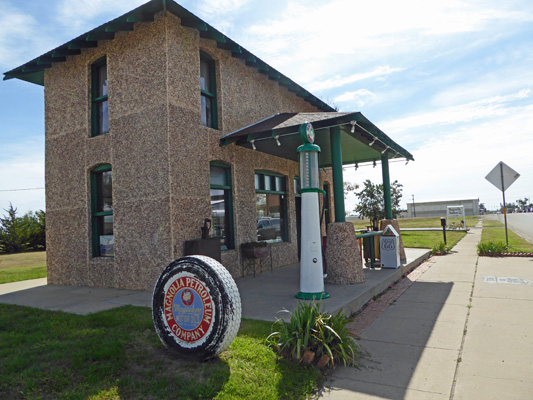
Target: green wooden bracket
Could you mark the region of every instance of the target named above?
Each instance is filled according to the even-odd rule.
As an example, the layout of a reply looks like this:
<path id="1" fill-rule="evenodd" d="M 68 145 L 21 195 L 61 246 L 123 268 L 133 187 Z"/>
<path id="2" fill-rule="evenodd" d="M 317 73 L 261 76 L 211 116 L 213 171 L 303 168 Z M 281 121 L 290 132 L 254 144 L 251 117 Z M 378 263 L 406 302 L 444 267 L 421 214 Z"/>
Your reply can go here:
<path id="1" fill-rule="evenodd" d="M 46 68 L 48 68 L 52 66 L 51 64 L 44 64 L 40 65 L 34 64 L 30 64 L 28 65 L 23 67 L 22 70 L 23 73 L 34 72 L 42 71 Z"/>
<path id="2" fill-rule="evenodd" d="M 129 31 L 133 31 L 134 29 L 134 24 L 132 23 L 125 22 L 121 23 L 117 23 L 113 22 L 114 23 L 108 23 L 105 28 L 105 32 L 112 32 Z"/>
<path id="3" fill-rule="evenodd" d="M 95 41 L 88 41 L 84 40 L 86 41 L 71 41 L 68 46 L 68 49 L 71 50 L 88 48 L 92 48 L 97 47 L 98 43 Z"/>
<path id="4" fill-rule="evenodd" d="M 224 35 L 217 31 L 212 28 L 210 28 L 206 31 L 200 31 L 200 36 L 203 38 L 214 40 L 217 42 L 222 43 L 226 43 L 226 38 Z"/>
<path id="5" fill-rule="evenodd" d="M 154 19 L 154 15 L 153 13 L 143 12 L 136 12 L 138 13 L 133 13 L 129 14 L 126 20 L 126 22 L 130 22 L 134 23 L 139 22 L 144 22 L 153 21 Z"/>
<path id="6" fill-rule="evenodd" d="M 208 31 L 208 27 L 206 23 L 201 21 L 187 18 L 182 18 L 181 20 L 181 24 L 182 26 L 196 29 L 200 31 L 206 32 Z"/>
<path id="7" fill-rule="evenodd" d="M 270 69 L 267 64 L 266 64 L 262 62 L 258 62 L 257 64 L 257 68 L 258 72 L 265 74 L 268 74 L 270 70 Z"/>
<path id="8" fill-rule="evenodd" d="M 276 80 L 276 81 L 281 78 L 281 77 L 280 73 L 275 70 L 271 69 L 269 72 L 269 79 L 272 80 Z"/>
<path id="9" fill-rule="evenodd" d="M 63 47 L 54 51 L 52 55 L 53 58 L 64 57 L 72 55 L 77 55 L 81 54 L 81 50 L 79 49 L 69 49 L 65 47 Z"/>
<path id="10" fill-rule="evenodd" d="M 115 34 L 113 33 L 115 32 L 109 32 L 101 31 L 99 32 L 94 32 L 87 35 L 85 39 L 87 41 L 110 40 L 114 39 Z"/>

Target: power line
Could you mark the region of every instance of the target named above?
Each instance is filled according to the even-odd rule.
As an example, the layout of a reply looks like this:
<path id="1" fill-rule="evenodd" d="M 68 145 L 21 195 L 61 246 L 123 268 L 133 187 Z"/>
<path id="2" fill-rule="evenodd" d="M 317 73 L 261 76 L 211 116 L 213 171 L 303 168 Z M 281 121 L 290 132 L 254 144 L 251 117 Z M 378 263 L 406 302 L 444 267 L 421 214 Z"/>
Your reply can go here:
<path id="1" fill-rule="evenodd" d="M 31 188 L 13 189 L 0 189 L 0 192 L 8 192 L 21 191 L 38 190 L 43 190 L 46 188 L 42 187 L 38 187 L 40 188 Z"/>

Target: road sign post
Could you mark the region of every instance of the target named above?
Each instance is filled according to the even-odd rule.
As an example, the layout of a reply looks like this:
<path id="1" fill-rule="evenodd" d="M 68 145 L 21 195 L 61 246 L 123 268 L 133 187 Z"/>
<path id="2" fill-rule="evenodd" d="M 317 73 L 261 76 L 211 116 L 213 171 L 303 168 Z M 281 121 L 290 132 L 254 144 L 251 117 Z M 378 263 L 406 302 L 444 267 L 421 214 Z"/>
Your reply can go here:
<path id="1" fill-rule="evenodd" d="M 489 173 L 485 178 L 486 179 L 495 186 L 502 191 L 503 199 L 503 208 L 505 225 L 506 241 L 507 246 L 509 245 L 508 240 L 507 217 L 505 197 L 505 190 L 520 177 L 520 174 L 515 171 L 504 163 L 500 161 Z"/>

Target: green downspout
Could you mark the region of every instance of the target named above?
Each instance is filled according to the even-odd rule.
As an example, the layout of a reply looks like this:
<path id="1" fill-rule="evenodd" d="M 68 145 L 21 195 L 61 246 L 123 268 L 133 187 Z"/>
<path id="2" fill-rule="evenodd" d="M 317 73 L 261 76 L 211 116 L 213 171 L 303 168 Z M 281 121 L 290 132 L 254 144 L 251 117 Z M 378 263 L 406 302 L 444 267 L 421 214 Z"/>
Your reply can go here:
<path id="1" fill-rule="evenodd" d="M 386 219 L 393 219 L 392 209 L 391 202 L 391 191 L 389 169 L 388 158 L 386 154 L 381 155 L 381 159 L 383 182 L 383 188 L 385 211 L 385 215 Z"/>
<path id="2" fill-rule="evenodd" d="M 345 222 L 344 188 L 343 181 L 342 156 L 341 137 L 340 127 L 334 127 L 330 129 L 331 155 L 332 162 L 333 184 L 334 203 L 335 215 L 335 222 Z"/>

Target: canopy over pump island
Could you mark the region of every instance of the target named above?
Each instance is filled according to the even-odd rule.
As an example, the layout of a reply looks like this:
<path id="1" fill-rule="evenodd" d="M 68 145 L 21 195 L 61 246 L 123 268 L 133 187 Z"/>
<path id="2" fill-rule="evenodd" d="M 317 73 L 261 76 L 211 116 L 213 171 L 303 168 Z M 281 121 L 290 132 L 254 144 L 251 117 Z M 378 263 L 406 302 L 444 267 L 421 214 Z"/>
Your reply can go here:
<path id="1" fill-rule="evenodd" d="M 302 265 L 320 265 L 321 237 L 327 233 L 326 261 L 328 266 L 328 283 L 351 283 L 365 281 L 361 270 L 354 274 L 354 261 L 360 253 L 352 224 L 345 222 L 342 167 L 347 164 L 381 163 L 387 221 L 392 219 L 389 171 L 389 159 L 413 160 L 413 156 L 358 112 L 339 112 L 216 29 L 172 0 L 153 0 L 5 73 L 4 79 L 18 79 L 45 86 L 45 139 L 48 283 L 151 290 L 166 266 L 185 255 L 186 241 L 207 241 L 219 251 L 221 262 L 233 277 L 245 275 L 243 245 L 263 240 L 268 243 L 271 267 L 275 268 L 298 262 L 301 255 Z M 313 231 L 321 236 L 305 239 L 308 246 L 299 248 L 300 238 L 308 234 L 309 219 L 300 219 L 300 211 L 312 207 L 314 215 L 318 203 L 330 212 L 323 221 L 313 221 Z M 297 152 L 302 143 L 298 128 L 308 122 L 314 129 L 314 142 L 303 145 L 306 151 Z M 300 293 L 323 293 L 318 273 L 317 284 L 302 279 Z M 308 180 L 307 160 L 315 165 Z M 303 157 L 304 165 L 300 171 L 298 161 Z"/>

